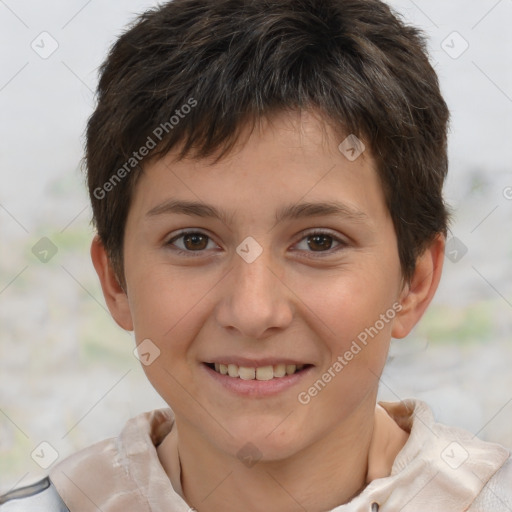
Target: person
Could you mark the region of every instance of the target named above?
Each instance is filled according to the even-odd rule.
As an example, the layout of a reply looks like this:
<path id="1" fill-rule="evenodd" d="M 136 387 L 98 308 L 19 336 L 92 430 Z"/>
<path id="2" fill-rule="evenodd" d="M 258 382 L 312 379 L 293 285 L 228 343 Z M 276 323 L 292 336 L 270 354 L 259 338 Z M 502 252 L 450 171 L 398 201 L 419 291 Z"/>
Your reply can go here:
<path id="1" fill-rule="evenodd" d="M 427 54 L 425 36 L 378 0 L 175 0 L 144 13 L 115 43 L 100 71 L 97 106 L 88 123 L 85 163 L 96 230 L 90 253 L 111 315 L 122 328 L 134 332 L 139 356 L 147 377 L 170 408 L 145 413 L 130 420 L 118 437 L 90 446 L 55 465 L 45 480 L 2 496 L 0 510 L 119 511 L 259 511 L 417 512 L 512 511 L 512 458 L 504 446 L 479 440 L 464 430 L 437 423 L 426 403 L 413 399 L 392 403 L 377 403 L 378 382 L 385 364 L 391 338 L 405 338 L 420 319 L 433 298 L 441 276 L 449 213 L 441 192 L 447 171 L 447 128 L 449 113 Z"/>

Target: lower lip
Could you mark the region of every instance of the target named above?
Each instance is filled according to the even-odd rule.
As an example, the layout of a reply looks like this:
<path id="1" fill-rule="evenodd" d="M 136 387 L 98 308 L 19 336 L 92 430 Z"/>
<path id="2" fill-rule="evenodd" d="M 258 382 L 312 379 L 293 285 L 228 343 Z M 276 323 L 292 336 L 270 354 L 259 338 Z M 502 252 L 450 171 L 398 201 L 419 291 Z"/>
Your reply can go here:
<path id="1" fill-rule="evenodd" d="M 255 379 L 251 380 L 244 380 L 240 378 L 235 378 L 220 374 L 203 363 L 202 368 L 206 370 L 207 374 L 217 382 L 230 391 L 239 395 L 253 397 L 266 397 L 279 394 L 301 382 L 313 369 L 312 365 L 294 374 L 265 381 L 260 381 Z"/>

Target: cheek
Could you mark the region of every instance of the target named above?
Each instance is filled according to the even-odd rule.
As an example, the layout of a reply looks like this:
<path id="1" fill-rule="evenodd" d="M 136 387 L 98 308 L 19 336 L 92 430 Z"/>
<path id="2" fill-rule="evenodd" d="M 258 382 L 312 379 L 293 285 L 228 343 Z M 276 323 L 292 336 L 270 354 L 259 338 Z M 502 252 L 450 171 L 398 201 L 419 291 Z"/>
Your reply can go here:
<path id="1" fill-rule="evenodd" d="M 208 291 L 212 289 L 218 280 L 204 275 L 200 278 L 192 276 L 189 268 L 186 272 L 170 271 L 170 267 L 165 265 L 153 266 L 148 265 L 148 269 L 131 275 L 129 294 L 135 337 L 138 344 L 145 340 L 150 340 L 158 356 L 152 364 L 142 366 L 145 372 L 154 387 L 168 401 L 175 401 L 170 397 L 184 393 L 179 384 L 186 381 L 192 365 L 196 363 L 193 341 L 207 319 L 211 308 Z"/>
<path id="2" fill-rule="evenodd" d="M 164 281 L 149 275 L 147 279 L 139 281 L 137 287 L 132 288 L 136 299 L 132 305 L 132 315 L 134 322 L 134 330 L 137 343 L 149 343 L 145 340 L 150 340 L 150 352 L 155 354 L 154 360 L 147 364 L 141 359 L 143 369 L 150 383 L 162 398 L 177 412 L 188 409 L 187 400 L 198 394 L 189 378 L 190 368 L 189 360 L 191 343 L 197 333 L 198 316 L 201 312 L 200 295 L 191 291 L 182 293 L 179 280 L 174 280 L 174 286 L 167 285 L 168 281 Z"/>
<path id="3" fill-rule="evenodd" d="M 311 320 L 310 328 L 316 333 L 324 347 L 326 356 L 318 373 L 301 390 L 298 400 L 308 411 L 312 429 L 323 429 L 325 420 L 329 417 L 329 424 L 334 426 L 350 415 L 363 401 L 377 392 L 380 376 L 387 359 L 393 321 L 396 314 L 393 304 L 393 296 L 382 282 L 379 287 L 373 280 L 345 278 L 333 279 L 325 283 L 316 282 L 308 287 L 308 305 L 316 314 L 308 313 Z"/>
<path id="4" fill-rule="evenodd" d="M 323 362 L 321 371 L 307 385 L 300 398 L 300 403 L 311 407 L 311 417 L 320 418 L 331 417 L 333 425 L 345 417 L 370 393 L 376 393 L 380 375 L 387 359 L 393 321 L 396 311 L 394 307 L 399 272 L 386 272 L 375 261 L 375 265 L 360 265 L 351 267 L 350 271 L 336 273 L 318 280 L 308 280 L 304 283 L 303 294 L 307 290 L 307 307 L 316 314 L 309 313 L 309 317 L 314 324 L 312 328 L 318 335 L 327 350 L 328 358 Z M 332 417 L 332 410 L 338 411 L 337 417 Z"/>
<path id="5" fill-rule="evenodd" d="M 163 344 L 164 339 L 168 345 L 170 339 L 177 341 L 172 346 L 178 348 L 183 336 L 175 336 L 190 320 L 192 316 L 197 320 L 197 315 L 201 308 L 201 300 L 208 288 L 209 282 L 205 279 L 198 279 L 183 272 L 170 272 L 168 266 L 160 265 L 147 268 L 144 272 L 134 272 L 131 277 L 129 295 L 135 333 L 137 340 L 149 338 L 157 340 Z"/>
<path id="6" fill-rule="evenodd" d="M 341 271 L 336 274 L 326 275 L 316 279 L 304 278 L 301 287 L 300 296 L 306 298 L 304 302 L 310 312 L 309 317 L 315 322 L 317 330 L 328 345 L 334 357 L 347 350 L 353 340 L 359 339 L 364 343 L 365 335 L 374 337 L 385 338 L 391 336 L 392 321 L 395 315 L 393 305 L 396 298 L 395 290 L 396 286 L 393 279 L 387 279 L 361 268 L 359 272 L 345 272 Z"/>

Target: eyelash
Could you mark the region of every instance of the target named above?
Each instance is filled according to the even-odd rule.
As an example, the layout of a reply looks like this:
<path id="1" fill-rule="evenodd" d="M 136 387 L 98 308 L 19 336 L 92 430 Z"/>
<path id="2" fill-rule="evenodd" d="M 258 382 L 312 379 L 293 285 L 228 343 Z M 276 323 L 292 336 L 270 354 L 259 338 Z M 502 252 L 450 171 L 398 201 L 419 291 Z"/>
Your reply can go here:
<path id="1" fill-rule="evenodd" d="M 310 258 L 319 258 L 331 255 L 346 247 L 349 244 L 337 237 L 328 231 L 315 230 L 309 231 L 301 232 L 299 241 L 295 245 L 310 237 L 319 236 L 327 236 L 339 244 L 336 248 L 325 251 L 306 251 L 307 253 L 314 254 L 314 256 L 306 256 Z M 180 239 L 188 235 L 201 235 L 207 237 L 209 241 L 213 241 L 209 235 L 201 231 L 195 230 L 191 230 L 187 231 L 183 231 L 173 237 L 165 243 L 166 246 L 171 247 L 175 241 Z M 171 248 L 176 254 L 190 256 L 201 256 L 206 249 L 195 251 L 189 251 L 174 247 Z"/>

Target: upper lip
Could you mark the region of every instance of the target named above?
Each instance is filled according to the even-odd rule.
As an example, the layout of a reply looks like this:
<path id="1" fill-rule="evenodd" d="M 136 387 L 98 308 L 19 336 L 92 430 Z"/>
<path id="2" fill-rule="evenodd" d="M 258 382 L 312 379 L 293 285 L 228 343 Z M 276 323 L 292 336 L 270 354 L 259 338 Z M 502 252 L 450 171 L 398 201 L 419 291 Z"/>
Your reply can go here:
<path id="1" fill-rule="evenodd" d="M 289 365 L 307 365 L 308 363 L 296 359 L 286 358 L 278 358 L 272 357 L 253 359 L 244 357 L 228 356 L 221 357 L 215 357 L 204 361 L 208 364 L 232 364 L 241 367 L 255 368 L 269 366 L 275 366 L 280 364 Z"/>

